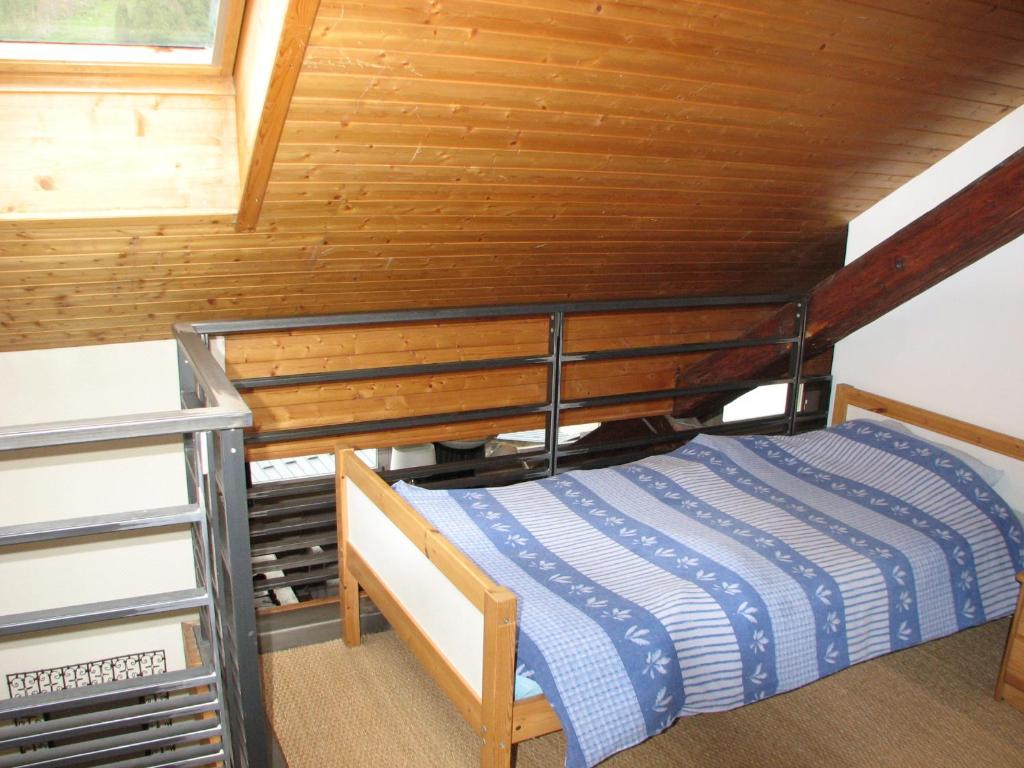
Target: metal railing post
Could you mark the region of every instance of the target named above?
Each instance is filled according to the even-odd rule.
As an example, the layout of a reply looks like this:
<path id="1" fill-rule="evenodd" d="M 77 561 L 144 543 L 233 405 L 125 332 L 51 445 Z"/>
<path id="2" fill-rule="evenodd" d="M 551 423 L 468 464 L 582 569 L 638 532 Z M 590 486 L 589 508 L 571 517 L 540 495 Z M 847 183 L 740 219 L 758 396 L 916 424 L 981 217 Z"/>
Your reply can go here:
<path id="1" fill-rule="evenodd" d="M 211 473 L 220 489 L 220 522 L 223 526 L 223 538 L 218 544 L 225 567 L 220 587 L 229 605 L 228 618 L 231 622 L 233 643 L 231 647 L 222 649 L 226 656 L 226 676 L 232 688 L 224 694 L 235 698 L 234 705 L 227 708 L 235 742 L 232 747 L 236 755 L 236 764 L 257 767 L 268 765 L 269 745 L 262 698 L 255 606 L 252 584 L 251 548 L 248 515 L 243 437 L 241 428 L 217 432 L 215 438 L 218 449 Z"/>
<path id="2" fill-rule="evenodd" d="M 551 359 L 549 373 L 548 406 L 549 410 L 547 422 L 548 428 L 546 439 L 548 474 L 553 475 L 557 473 L 558 463 L 559 433 L 561 405 L 561 380 L 565 312 L 557 311 L 550 314 L 550 341 L 549 352 Z"/>
<path id="3" fill-rule="evenodd" d="M 797 326 L 797 340 L 793 348 L 793 355 L 791 363 L 791 379 L 787 410 L 788 434 L 795 434 L 800 410 L 802 374 L 804 361 L 804 348 L 809 310 L 807 299 L 795 302 L 795 322 Z"/>

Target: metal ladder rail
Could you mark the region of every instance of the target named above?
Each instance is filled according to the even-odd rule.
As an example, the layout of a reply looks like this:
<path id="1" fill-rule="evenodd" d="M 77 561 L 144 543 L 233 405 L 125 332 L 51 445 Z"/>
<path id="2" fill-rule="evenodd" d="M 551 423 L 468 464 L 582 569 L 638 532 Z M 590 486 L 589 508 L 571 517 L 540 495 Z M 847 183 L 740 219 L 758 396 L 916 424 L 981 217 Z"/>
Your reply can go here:
<path id="1" fill-rule="evenodd" d="M 0 720 L 10 720 L 13 724 L 0 727 L 0 751 L 50 741 L 68 742 L 44 750 L 0 756 L 0 767 L 73 765 L 98 758 L 128 758 L 123 763 L 141 766 L 168 763 L 168 755 L 142 755 L 145 750 L 181 744 L 191 765 L 229 764 L 223 745 L 225 735 L 217 669 L 206 656 L 197 668 L 0 701 Z M 199 503 L 177 506 L 0 527 L 0 549 L 22 545 L 61 541 L 88 536 L 181 526 L 191 527 L 195 553 L 206 559 L 207 519 Z M 206 583 L 195 588 L 0 616 L 0 638 L 116 620 L 199 608 L 207 622 L 212 621 L 214 606 Z M 160 694 L 174 694 L 166 700 L 138 704 L 140 698 Z M 172 719 L 172 725 L 144 731 L 143 726 Z M 208 562 L 197 563 L 197 576 L 208 571 Z M 28 718 L 58 715 L 44 722 L 30 722 Z M 206 693 L 189 693 L 205 687 Z"/>

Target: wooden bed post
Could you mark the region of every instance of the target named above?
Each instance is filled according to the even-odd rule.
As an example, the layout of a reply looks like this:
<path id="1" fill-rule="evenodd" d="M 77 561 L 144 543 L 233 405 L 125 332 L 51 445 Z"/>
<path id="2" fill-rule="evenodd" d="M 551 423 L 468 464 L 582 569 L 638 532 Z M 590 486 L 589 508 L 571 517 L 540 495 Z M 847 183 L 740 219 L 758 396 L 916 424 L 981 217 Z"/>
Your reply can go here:
<path id="1" fill-rule="evenodd" d="M 481 697 L 481 735 L 485 741 L 481 753 L 481 768 L 511 768 L 513 752 L 512 737 L 515 668 L 516 617 L 516 598 L 512 592 L 503 588 L 488 590 L 485 594 L 484 619 L 484 658 Z"/>
<path id="2" fill-rule="evenodd" d="M 833 426 L 844 423 L 847 419 L 849 398 L 852 388 L 849 384 L 838 384 L 835 389 L 835 392 L 831 422 Z"/>
<path id="3" fill-rule="evenodd" d="M 359 585 L 348 566 L 347 542 L 348 536 L 347 499 L 345 480 L 345 462 L 357 460 L 350 449 L 337 449 L 336 454 L 336 486 L 337 492 L 336 505 L 339 574 L 341 593 L 339 604 L 341 616 L 343 640 L 347 646 L 358 646 L 361 642 L 361 632 L 359 608 Z"/>

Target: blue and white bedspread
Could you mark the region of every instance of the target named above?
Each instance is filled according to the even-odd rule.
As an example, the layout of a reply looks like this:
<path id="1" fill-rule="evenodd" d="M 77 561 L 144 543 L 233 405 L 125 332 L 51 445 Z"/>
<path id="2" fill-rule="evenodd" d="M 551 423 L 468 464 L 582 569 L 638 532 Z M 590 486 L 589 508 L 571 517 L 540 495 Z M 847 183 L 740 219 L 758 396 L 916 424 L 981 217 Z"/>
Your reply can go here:
<path id="1" fill-rule="evenodd" d="M 495 580 L 519 596 L 519 672 L 536 678 L 559 716 L 568 739 L 566 766 L 589 766 L 664 729 L 681 715 L 725 710 L 801 686 L 857 662 L 1009 614 L 1016 598 L 1015 570 L 1024 568 L 1021 524 L 1002 499 L 958 459 L 918 439 L 864 420 L 796 437 L 700 437 L 673 453 L 606 470 L 572 472 L 540 481 L 489 490 L 428 491 L 402 484 L 395 488 Z"/>

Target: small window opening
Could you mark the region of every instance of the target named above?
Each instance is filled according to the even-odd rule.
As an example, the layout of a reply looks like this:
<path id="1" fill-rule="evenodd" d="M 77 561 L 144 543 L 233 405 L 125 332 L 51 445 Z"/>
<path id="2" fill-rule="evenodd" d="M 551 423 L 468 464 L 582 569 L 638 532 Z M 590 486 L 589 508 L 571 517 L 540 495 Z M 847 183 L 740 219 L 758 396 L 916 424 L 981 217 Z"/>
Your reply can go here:
<path id="1" fill-rule="evenodd" d="M 744 394 L 724 407 L 722 421 L 726 423 L 782 414 L 786 412 L 788 384 L 772 384 L 762 386 Z"/>
<path id="2" fill-rule="evenodd" d="M 109 63 L 127 62 L 181 64 L 214 64 L 225 10 L 231 5 L 231 0 L 0 0 L 0 56 L 4 59 Z"/>

